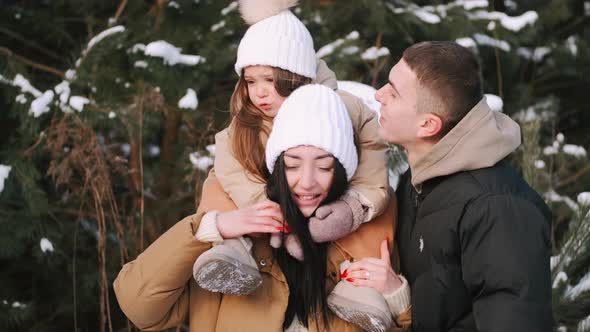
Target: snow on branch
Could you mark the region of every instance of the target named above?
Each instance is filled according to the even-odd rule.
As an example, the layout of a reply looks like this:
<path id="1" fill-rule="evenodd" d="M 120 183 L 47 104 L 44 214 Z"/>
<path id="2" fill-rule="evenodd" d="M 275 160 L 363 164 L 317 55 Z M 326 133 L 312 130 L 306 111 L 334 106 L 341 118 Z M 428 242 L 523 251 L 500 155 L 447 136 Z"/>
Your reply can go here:
<path id="1" fill-rule="evenodd" d="M 551 190 L 546 193 L 545 194 L 545 198 L 547 201 L 554 202 L 562 202 L 566 204 L 569 208 L 575 211 L 579 209 L 579 206 L 570 198 L 564 195 L 564 196 L 560 195 L 556 192 L 553 190 Z"/>
<path id="2" fill-rule="evenodd" d="M 413 4 L 405 8 L 396 8 L 391 4 L 387 3 L 386 5 L 392 12 L 396 14 L 411 13 L 425 23 L 434 24 L 440 23 L 441 17 L 435 14 L 434 11 L 436 11 L 435 7 L 429 6 L 421 7 Z"/>
<path id="3" fill-rule="evenodd" d="M 0 164 L 0 193 L 3 191 L 4 187 L 5 181 L 8 177 L 12 167 L 7 165 Z"/>
<path id="4" fill-rule="evenodd" d="M 419 6 L 409 3 L 404 7 L 396 7 L 392 4 L 388 3 L 384 4 L 395 14 L 409 13 L 415 16 L 422 21 L 429 24 L 436 24 L 441 22 L 441 19 L 447 17 L 447 12 L 456 7 L 462 7 L 466 12 L 467 17 L 471 20 L 488 20 L 492 22 L 498 22 L 506 29 L 515 32 L 522 30 L 525 26 L 532 25 L 538 20 L 539 16 L 536 11 L 528 11 L 518 16 L 510 16 L 504 13 L 495 11 L 487 11 L 482 9 L 489 7 L 488 0 L 460 0 L 449 3 L 433 6 Z M 472 12 L 475 8 L 480 10 Z"/>
<path id="5" fill-rule="evenodd" d="M 473 35 L 473 36 L 476 42 L 480 45 L 484 45 L 489 46 L 496 47 L 504 51 L 509 52 L 511 49 L 510 45 L 505 41 L 496 39 L 484 34 L 477 33 Z"/>
<path id="6" fill-rule="evenodd" d="M 197 168 L 203 171 L 207 171 L 213 164 L 214 163 L 214 159 L 210 156 L 202 155 L 198 152 L 194 152 L 189 154 L 189 159 L 195 168 Z"/>
<path id="7" fill-rule="evenodd" d="M 222 28 L 226 25 L 226 21 L 225 20 L 221 20 L 221 21 L 211 26 L 211 29 L 210 27 L 211 32 L 214 32 Z"/>
<path id="8" fill-rule="evenodd" d="M 361 54 L 361 58 L 365 60 L 376 60 L 377 58 L 389 55 L 390 53 L 389 48 L 385 47 L 378 48 L 374 46 L 366 50 Z"/>
<path id="9" fill-rule="evenodd" d="M 541 47 L 537 47 L 533 49 L 525 47 L 519 47 L 517 50 L 517 54 L 522 57 L 529 60 L 533 60 L 535 62 L 540 62 L 545 56 L 551 52 L 551 49 L 548 47 L 543 47 L 545 46 Z"/>
<path id="10" fill-rule="evenodd" d="M 180 99 L 178 103 L 178 107 L 182 109 L 190 109 L 194 110 L 196 109 L 198 105 L 198 101 L 196 93 L 193 89 L 189 88 L 184 96 Z"/>
<path id="11" fill-rule="evenodd" d="M 231 12 L 236 10 L 238 7 L 238 3 L 237 1 L 233 1 L 226 7 L 221 10 L 221 14 L 224 16 L 225 16 Z"/>
<path id="12" fill-rule="evenodd" d="M 577 199 L 578 203 L 583 206 L 590 206 L 590 192 L 583 192 L 579 194 L 578 193 Z"/>
<path id="13" fill-rule="evenodd" d="M 333 53 L 337 48 L 343 45 L 346 41 L 355 40 L 359 38 L 359 33 L 356 31 L 351 31 L 346 37 L 342 38 L 340 38 L 330 43 L 325 45 L 319 49 L 316 53 L 317 58 L 322 58 Z"/>
<path id="14" fill-rule="evenodd" d="M 54 251 L 54 248 L 52 243 L 46 238 L 42 238 L 40 241 L 40 246 L 43 253 L 52 252 Z"/>
<path id="15" fill-rule="evenodd" d="M 33 96 L 37 98 L 41 97 L 43 93 L 30 84 L 30 82 L 20 74 L 17 74 L 12 82 L 13 85 L 19 87 L 23 93 L 29 93 L 33 95 Z"/>
<path id="16" fill-rule="evenodd" d="M 375 94 L 377 90 L 371 86 L 361 83 L 353 81 L 337 81 L 338 89 L 343 90 L 361 99 L 369 108 L 378 113 L 379 113 L 380 105 L 375 98 Z"/>
<path id="17" fill-rule="evenodd" d="M 579 322 L 577 328 L 577 332 L 583 332 L 590 331 L 590 315 L 584 319 Z M 588 4 L 587 2 L 586 4 Z"/>
<path id="18" fill-rule="evenodd" d="M 41 116 L 41 115 L 50 111 L 50 104 L 53 100 L 54 96 L 54 92 L 50 90 L 46 90 L 42 95 L 31 102 L 30 108 L 29 112 L 33 114 L 35 118 Z"/>
<path id="19" fill-rule="evenodd" d="M 464 47 L 468 48 L 472 48 L 477 46 L 476 42 L 472 39 L 474 38 L 466 37 L 462 37 L 464 38 L 459 38 L 455 40 L 456 43 Z"/>
<path id="20" fill-rule="evenodd" d="M 125 27 L 121 25 L 117 25 L 119 26 L 114 26 L 102 31 L 92 38 L 91 38 L 86 47 L 82 52 L 80 57 L 75 63 L 75 67 L 78 68 L 82 65 L 83 60 L 92 49 L 96 45 L 106 38 L 114 34 L 120 33 L 125 31 Z M 66 79 L 71 80 L 75 79 L 76 75 L 76 71 L 73 69 L 68 69 L 65 74 Z"/>
<path id="21" fill-rule="evenodd" d="M 118 33 L 125 31 L 125 27 L 120 25 L 119 25 L 107 29 L 101 32 L 92 38 L 88 43 L 86 48 L 82 53 L 83 57 L 84 56 L 97 44 L 109 36 Z"/>
<path id="22" fill-rule="evenodd" d="M 192 66 L 206 61 L 204 57 L 197 55 L 181 54 L 181 48 L 178 48 L 171 44 L 163 40 L 159 40 L 148 44 L 144 50 L 144 54 L 149 56 L 162 58 L 165 65 L 171 65 L 180 64 Z M 137 45 L 133 48 L 134 51 L 141 50 L 141 46 Z"/>
<path id="23" fill-rule="evenodd" d="M 30 83 L 22 74 L 17 74 L 14 79 L 10 81 L 2 77 L 3 81 L 20 88 L 21 92 L 16 98 L 16 102 L 24 104 L 28 101 L 24 93 L 32 94 L 34 98 L 30 104 L 29 113 L 33 115 L 36 118 L 50 111 L 51 104 L 56 96 L 58 96 L 60 109 L 65 112 L 71 112 L 74 110 L 81 112 L 86 104 L 90 103 L 90 99 L 80 96 L 70 96 L 71 93 L 68 81 L 63 81 L 56 85 L 52 90 L 48 90 L 43 93 L 30 84 Z"/>
<path id="24" fill-rule="evenodd" d="M 587 153 L 584 147 L 571 144 L 565 144 L 562 149 L 564 153 L 578 158 L 586 157 Z"/>
<path id="25" fill-rule="evenodd" d="M 580 294 L 589 290 L 590 290 L 590 272 L 585 275 L 585 276 L 581 278 L 578 284 L 572 287 L 567 289 L 565 293 L 565 297 L 573 300 L 577 298 Z"/>
<path id="26" fill-rule="evenodd" d="M 509 16 L 504 13 L 495 11 L 491 12 L 481 10 L 472 14 L 468 14 L 468 17 L 473 20 L 483 20 L 498 21 L 504 28 L 514 32 L 518 32 L 528 25 L 533 25 L 537 20 L 540 16 L 534 11 L 528 11 L 519 16 Z"/>

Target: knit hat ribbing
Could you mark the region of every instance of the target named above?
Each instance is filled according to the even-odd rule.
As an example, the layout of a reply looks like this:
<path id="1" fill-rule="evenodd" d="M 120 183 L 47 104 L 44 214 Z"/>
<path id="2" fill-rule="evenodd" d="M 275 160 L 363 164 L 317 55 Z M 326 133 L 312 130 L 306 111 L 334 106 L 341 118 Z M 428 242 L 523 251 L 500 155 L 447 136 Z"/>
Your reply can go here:
<path id="1" fill-rule="evenodd" d="M 258 1 L 240 1 L 240 9 L 244 17 L 251 25 L 239 43 L 235 69 L 240 76 L 244 67 L 256 65 L 266 65 L 280 68 L 315 80 L 317 60 L 312 38 L 308 30 L 298 18 L 287 9 L 294 4 L 298 1 L 271 0 L 265 3 Z M 257 10 L 252 8 L 256 6 L 266 6 Z M 265 17 L 268 13 L 273 16 Z"/>
<path id="2" fill-rule="evenodd" d="M 354 134 L 350 118 L 344 104 L 339 95 L 330 88 L 317 84 L 310 84 L 298 88 L 284 101 L 275 118 L 272 129 L 266 145 L 266 161 L 267 167 L 272 174 L 276 160 L 281 153 L 291 148 L 303 145 L 315 146 L 329 152 L 337 158 L 346 170 L 347 179 L 350 180 L 355 173 L 358 163 L 357 151 L 354 142 Z"/>

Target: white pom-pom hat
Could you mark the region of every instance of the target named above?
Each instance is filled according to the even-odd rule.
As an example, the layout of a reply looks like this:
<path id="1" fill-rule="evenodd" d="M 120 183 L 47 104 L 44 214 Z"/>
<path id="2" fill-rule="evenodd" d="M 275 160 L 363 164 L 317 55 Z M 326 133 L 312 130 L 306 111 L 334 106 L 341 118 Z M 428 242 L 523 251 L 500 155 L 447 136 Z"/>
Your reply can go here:
<path id="1" fill-rule="evenodd" d="M 239 0 L 239 6 L 242 16 L 247 23 L 251 25 L 239 43 L 235 69 L 240 76 L 244 67 L 258 65 L 266 65 L 280 68 L 315 80 L 317 60 L 312 38 L 309 32 L 302 22 L 288 9 L 299 2 L 295 0 Z"/>
<path id="2" fill-rule="evenodd" d="M 310 84 L 297 88 L 283 103 L 274 119 L 272 130 L 266 144 L 266 164 L 268 169 L 272 174 L 277 159 L 281 153 L 291 148 L 306 145 L 320 148 L 330 153 L 341 162 L 346 171 L 347 180 L 350 180 L 354 174 L 358 165 L 358 159 L 356 147 L 354 143 L 354 134 L 352 124 L 344 103 L 336 92 L 325 86 L 317 84 Z"/>

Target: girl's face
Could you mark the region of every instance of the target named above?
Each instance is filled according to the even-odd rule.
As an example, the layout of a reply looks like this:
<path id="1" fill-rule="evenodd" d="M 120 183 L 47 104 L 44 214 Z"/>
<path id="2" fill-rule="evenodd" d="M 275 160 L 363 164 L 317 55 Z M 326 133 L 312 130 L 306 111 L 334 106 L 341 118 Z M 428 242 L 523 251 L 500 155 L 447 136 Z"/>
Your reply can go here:
<path id="1" fill-rule="evenodd" d="M 309 146 L 300 146 L 286 150 L 284 156 L 285 174 L 293 199 L 303 214 L 306 218 L 312 216 L 315 211 L 320 204 L 328 195 L 334 176 L 334 159 L 333 155 L 320 148 Z"/>
<path id="2" fill-rule="evenodd" d="M 274 76 L 272 67 L 268 66 L 257 65 L 244 68 L 244 79 L 247 84 L 249 97 L 253 104 L 265 114 L 269 117 L 274 118 L 286 97 L 279 95 L 275 88 Z"/>

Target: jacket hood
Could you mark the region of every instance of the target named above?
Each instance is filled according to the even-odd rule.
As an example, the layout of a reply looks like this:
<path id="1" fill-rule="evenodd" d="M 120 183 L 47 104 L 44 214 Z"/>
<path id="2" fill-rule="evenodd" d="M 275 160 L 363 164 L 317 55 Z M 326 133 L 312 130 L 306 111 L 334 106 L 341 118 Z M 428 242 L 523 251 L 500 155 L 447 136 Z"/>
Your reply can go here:
<path id="1" fill-rule="evenodd" d="M 491 110 L 484 97 L 479 103 L 475 105 L 461 121 L 438 142 L 434 145 L 431 151 L 416 162 L 412 169 L 412 185 L 420 191 L 421 184 L 430 179 L 459 172 L 491 167 L 517 149 L 521 142 L 520 126 L 508 116 L 500 112 Z"/>
<path id="2" fill-rule="evenodd" d="M 327 65 L 325 61 L 319 59 L 316 70 L 316 78 L 313 82 L 324 85 L 334 90 L 338 88 L 336 75 Z"/>

